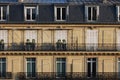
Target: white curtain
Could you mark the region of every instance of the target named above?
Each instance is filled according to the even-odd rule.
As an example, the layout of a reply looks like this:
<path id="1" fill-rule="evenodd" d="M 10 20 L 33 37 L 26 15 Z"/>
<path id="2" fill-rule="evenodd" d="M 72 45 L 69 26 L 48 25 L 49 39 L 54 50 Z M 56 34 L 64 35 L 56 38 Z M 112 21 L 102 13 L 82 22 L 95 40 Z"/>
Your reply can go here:
<path id="1" fill-rule="evenodd" d="M 117 50 L 120 50 L 120 30 L 118 30 L 117 33 L 117 44 L 116 47 L 117 45 Z"/>
<path id="2" fill-rule="evenodd" d="M 87 30 L 86 33 L 86 49 L 89 50 L 97 50 L 98 44 L 98 30 Z"/>
<path id="3" fill-rule="evenodd" d="M 67 30 L 56 30 L 55 33 L 55 42 L 57 42 L 60 38 L 61 42 L 64 38 L 65 39 L 67 43 Z"/>
<path id="4" fill-rule="evenodd" d="M 0 30 L 0 40 L 3 39 L 5 44 L 5 49 L 7 49 L 7 44 L 8 46 L 7 42 L 8 44 L 8 30 Z"/>
<path id="5" fill-rule="evenodd" d="M 32 39 L 35 39 L 35 44 L 37 41 L 37 31 L 35 30 L 25 30 L 25 43 L 27 39 L 29 39 L 31 43 Z"/>

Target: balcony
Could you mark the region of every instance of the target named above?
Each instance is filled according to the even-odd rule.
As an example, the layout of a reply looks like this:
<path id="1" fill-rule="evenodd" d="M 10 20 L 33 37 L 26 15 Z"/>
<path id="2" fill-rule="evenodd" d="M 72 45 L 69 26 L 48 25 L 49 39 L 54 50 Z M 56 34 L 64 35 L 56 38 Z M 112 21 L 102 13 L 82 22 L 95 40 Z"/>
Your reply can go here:
<path id="1" fill-rule="evenodd" d="M 19 72 L 21 73 L 17 73 L 16 78 L 17 76 L 18 80 L 116 80 L 120 79 L 119 77 L 119 73 L 116 73 L 112 72 L 114 73 L 110 72 L 100 72 L 94 73 L 94 76 L 91 75 L 89 78 L 89 74 L 85 72 L 73 72 L 69 73 L 71 72 L 64 73 L 64 76 L 60 77 L 56 75 L 59 73 L 51 72 L 45 72 L 41 73 L 43 72 L 38 72 L 34 73 L 34 75 L 33 77 L 32 75 L 33 73 Z M 27 74 L 32 74 L 28 76 L 27 75 Z"/>
<path id="2" fill-rule="evenodd" d="M 49 43 L 35 44 L 31 45 L 33 44 L 26 44 L 28 45 L 24 44 L 17 44 L 13 43 L 9 44 L 4 43 L 3 45 L 0 45 L 0 51 L 120 51 L 120 43 L 119 45 L 117 44 L 118 45 L 114 44 L 99 44 L 101 43 L 97 44 L 91 44 L 93 43 L 87 44 L 83 43 L 83 44 L 70 43 L 64 44 L 65 45 L 59 44 L 59 45 L 55 43 Z"/>
<path id="3" fill-rule="evenodd" d="M 1 80 L 6 79 L 12 79 L 13 77 L 11 72 L 0 72 L 0 79 L 3 79 Z"/>

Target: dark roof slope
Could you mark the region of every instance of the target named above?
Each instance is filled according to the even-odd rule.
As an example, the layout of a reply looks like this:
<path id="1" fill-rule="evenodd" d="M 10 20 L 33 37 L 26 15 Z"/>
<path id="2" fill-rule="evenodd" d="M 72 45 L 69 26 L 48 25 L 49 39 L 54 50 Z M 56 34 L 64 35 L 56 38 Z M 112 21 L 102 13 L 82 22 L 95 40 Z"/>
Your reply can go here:
<path id="1" fill-rule="evenodd" d="M 24 0 L 23 3 L 67 3 L 67 0 Z"/>
<path id="2" fill-rule="evenodd" d="M 86 3 L 102 3 L 104 1 L 102 0 L 23 0 L 23 3 L 73 3 L 77 4 Z M 0 0 L 0 3 L 9 3 L 14 2 L 12 3 L 17 2 L 20 0 Z M 107 0 L 107 3 L 120 3 L 120 0 Z"/>
<path id="3" fill-rule="evenodd" d="M 14 2 L 18 2 L 18 0 L 0 0 L 0 3 L 9 3 Z"/>

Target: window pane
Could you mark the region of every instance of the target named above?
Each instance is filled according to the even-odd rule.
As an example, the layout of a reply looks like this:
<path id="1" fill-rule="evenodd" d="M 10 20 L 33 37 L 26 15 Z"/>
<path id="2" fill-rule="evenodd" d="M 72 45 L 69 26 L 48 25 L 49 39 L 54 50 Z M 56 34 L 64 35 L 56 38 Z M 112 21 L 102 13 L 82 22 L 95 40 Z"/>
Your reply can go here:
<path id="1" fill-rule="evenodd" d="M 60 14 L 61 16 L 60 12 L 60 8 L 57 8 L 57 20 L 60 20 Z"/>
<path id="2" fill-rule="evenodd" d="M 27 72 L 31 72 L 31 67 L 32 67 L 30 63 L 27 63 Z"/>
<path id="3" fill-rule="evenodd" d="M 2 17 L 1 14 L 2 10 L 1 12 L 1 6 L 0 9 L 0 21 Z"/>
<path id="4" fill-rule="evenodd" d="M 93 72 L 92 70 L 92 76 L 95 77 L 96 75 L 96 62 L 93 62 L 93 66 L 92 68 Z"/>
<path id="5" fill-rule="evenodd" d="M 35 12 L 36 14 L 36 9 L 32 9 L 32 20 L 35 20 L 36 15 Z"/>
<path id="6" fill-rule="evenodd" d="M 30 9 L 27 9 L 27 20 L 30 20 Z"/>
<path id="7" fill-rule="evenodd" d="M 6 20 L 7 9 L 8 8 L 4 6 L 3 9 L 3 20 Z"/>
<path id="8" fill-rule="evenodd" d="M 66 18 L 66 8 L 62 8 L 62 20 L 65 20 Z"/>
<path id="9" fill-rule="evenodd" d="M 6 72 L 6 63 L 3 63 L 3 67 L 2 71 L 5 72 Z"/>
<path id="10" fill-rule="evenodd" d="M 93 9 L 93 13 L 92 20 L 96 20 L 97 18 L 97 8 L 95 7 L 91 8 Z"/>
<path id="11" fill-rule="evenodd" d="M 60 63 L 57 63 L 57 72 L 60 72 Z"/>
<path id="12" fill-rule="evenodd" d="M 92 77 L 90 76 L 91 74 L 91 65 L 88 61 L 87 66 L 87 73 L 88 77 Z"/>
<path id="13" fill-rule="evenodd" d="M 88 7 L 88 20 L 91 20 L 91 7 Z"/>

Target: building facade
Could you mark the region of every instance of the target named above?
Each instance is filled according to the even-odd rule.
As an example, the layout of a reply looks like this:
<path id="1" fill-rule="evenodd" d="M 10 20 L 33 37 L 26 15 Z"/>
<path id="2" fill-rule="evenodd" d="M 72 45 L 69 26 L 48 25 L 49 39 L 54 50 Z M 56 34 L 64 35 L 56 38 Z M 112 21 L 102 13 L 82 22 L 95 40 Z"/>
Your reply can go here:
<path id="1" fill-rule="evenodd" d="M 88 79 L 98 80 L 99 79 L 115 79 L 120 78 L 120 0 L 0 0 L 0 80 L 6 79 L 15 80 L 31 80 L 52 79 L 50 80 L 57 79 L 66 79 L 70 80 L 83 79 L 83 80 Z"/>

